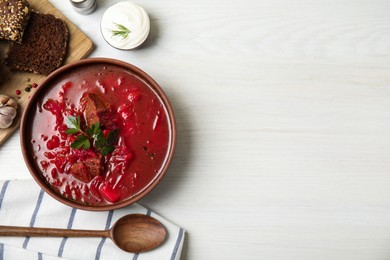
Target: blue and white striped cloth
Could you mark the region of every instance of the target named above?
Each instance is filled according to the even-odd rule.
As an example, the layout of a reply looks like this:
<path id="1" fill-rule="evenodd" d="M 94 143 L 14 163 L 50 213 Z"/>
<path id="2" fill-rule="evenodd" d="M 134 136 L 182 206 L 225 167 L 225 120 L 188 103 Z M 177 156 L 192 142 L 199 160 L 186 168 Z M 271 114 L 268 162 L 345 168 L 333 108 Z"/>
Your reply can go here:
<path id="1" fill-rule="evenodd" d="M 116 220 L 124 215 L 138 213 L 150 215 L 160 221 L 166 227 L 168 234 L 165 242 L 158 248 L 145 253 L 133 254 L 122 251 L 109 239 L 103 238 L 57 238 L 35 237 L 0 237 L 0 259 L 36 259 L 40 260 L 65 259 L 105 259 L 170 260 L 179 260 L 184 239 L 184 230 L 138 204 L 134 204 L 128 207 L 114 211 L 102 212 L 94 212 L 79 210 L 63 205 L 42 191 L 33 180 L 14 180 L 12 181 L 0 181 L 0 225 L 5 225 L 78 229 L 109 229 Z"/>

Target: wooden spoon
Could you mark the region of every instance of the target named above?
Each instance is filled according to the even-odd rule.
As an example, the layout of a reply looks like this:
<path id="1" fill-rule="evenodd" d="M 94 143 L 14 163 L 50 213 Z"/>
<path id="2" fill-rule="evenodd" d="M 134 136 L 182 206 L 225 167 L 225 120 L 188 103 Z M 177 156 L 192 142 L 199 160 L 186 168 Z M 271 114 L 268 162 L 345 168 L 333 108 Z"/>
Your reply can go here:
<path id="1" fill-rule="evenodd" d="M 0 236 L 17 236 L 40 237 L 110 237 L 116 245 L 123 250 L 128 252 L 137 253 L 148 251 L 158 247 L 165 239 L 167 233 L 165 227 L 158 221 L 150 216 L 139 214 L 131 214 L 122 217 L 108 230 L 81 230 L 67 229 L 45 228 L 26 227 L 6 226 L 0 226 Z"/>

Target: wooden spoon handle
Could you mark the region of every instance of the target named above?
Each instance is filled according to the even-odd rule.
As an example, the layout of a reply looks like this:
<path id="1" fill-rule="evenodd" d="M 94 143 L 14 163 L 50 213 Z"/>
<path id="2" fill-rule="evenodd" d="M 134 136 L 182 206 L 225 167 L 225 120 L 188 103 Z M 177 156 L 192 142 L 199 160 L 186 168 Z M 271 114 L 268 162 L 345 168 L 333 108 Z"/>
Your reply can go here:
<path id="1" fill-rule="evenodd" d="M 26 227 L 6 226 L 0 226 L 0 236 L 27 236 L 31 237 L 35 236 L 46 237 L 109 237 L 110 234 L 110 230 L 83 230 L 67 229 L 45 228 Z"/>

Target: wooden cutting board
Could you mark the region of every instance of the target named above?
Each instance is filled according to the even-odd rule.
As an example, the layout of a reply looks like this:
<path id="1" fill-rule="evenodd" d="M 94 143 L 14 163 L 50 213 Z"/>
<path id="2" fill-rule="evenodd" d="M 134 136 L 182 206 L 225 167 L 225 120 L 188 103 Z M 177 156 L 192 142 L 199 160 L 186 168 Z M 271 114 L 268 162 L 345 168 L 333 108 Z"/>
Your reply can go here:
<path id="1" fill-rule="evenodd" d="M 18 114 L 10 128 L 4 129 L 0 129 L 0 145 L 18 129 L 20 125 L 21 116 L 26 106 L 30 96 L 34 94 L 35 89 L 31 88 L 30 92 L 26 92 L 25 89 L 29 84 L 35 83 L 39 85 L 45 78 L 45 76 L 30 73 L 8 71 L 5 67 L 5 77 L 0 80 L 0 94 L 4 94 L 14 98 L 18 101 L 19 105 L 18 110 Z M 51 4 L 46 0 L 28 0 L 33 10 L 43 14 L 52 14 L 56 17 L 62 19 L 67 24 L 70 36 L 69 46 L 65 63 L 66 64 L 79 60 L 87 56 L 94 48 L 93 42 L 81 31 L 73 24 L 59 11 Z M 0 41 L 0 62 L 3 63 L 3 58 L 8 48 L 8 42 L 4 41 Z M 16 96 L 16 90 L 20 90 L 21 94 Z"/>

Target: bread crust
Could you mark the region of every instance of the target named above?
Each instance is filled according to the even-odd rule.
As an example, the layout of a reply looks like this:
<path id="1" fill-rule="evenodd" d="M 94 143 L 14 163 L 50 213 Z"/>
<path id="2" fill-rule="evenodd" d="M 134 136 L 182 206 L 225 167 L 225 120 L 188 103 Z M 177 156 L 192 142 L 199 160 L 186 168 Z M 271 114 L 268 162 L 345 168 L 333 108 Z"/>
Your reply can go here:
<path id="1" fill-rule="evenodd" d="M 0 39 L 3 39 L 18 42 L 22 41 L 24 31 L 26 27 L 31 14 L 30 7 L 29 3 L 25 0 L 0 0 Z"/>

